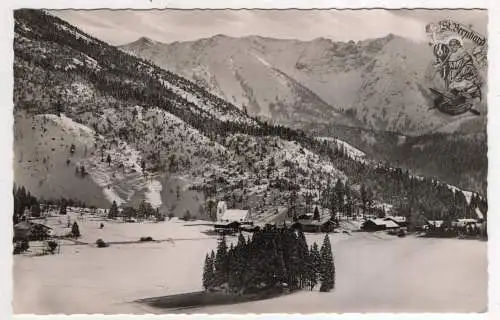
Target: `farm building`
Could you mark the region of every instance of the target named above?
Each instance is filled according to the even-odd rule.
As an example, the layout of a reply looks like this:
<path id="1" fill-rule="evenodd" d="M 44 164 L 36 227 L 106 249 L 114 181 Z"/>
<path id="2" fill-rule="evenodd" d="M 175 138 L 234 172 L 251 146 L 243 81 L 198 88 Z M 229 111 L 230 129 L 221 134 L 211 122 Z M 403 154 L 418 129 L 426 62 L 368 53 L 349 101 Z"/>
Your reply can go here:
<path id="1" fill-rule="evenodd" d="M 14 241 L 21 240 L 26 240 L 30 241 L 37 240 L 43 240 L 48 238 L 52 233 L 52 228 L 49 227 L 42 224 L 34 223 L 28 221 L 24 221 L 14 225 Z"/>
<path id="2" fill-rule="evenodd" d="M 481 232 L 481 225 L 483 224 L 475 219 L 456 219 L 458 220 L 452 222 L 452 227 L 456 229 L 458 229 L 457 230 L 459 234 L 472 235 L 479 235 Z"/>
<path id="3" fill-rule="evenodd" d="M 426 226 L 423 227 L 426 228 L 428 226 L 437 228 L 441 227 L 441 225 L 445 222 L 442 220 L 428 220 Z"/>
<path id="4" fill-rule="evenodd" d="M 475 219 L 458 219 L 452 222 L 452 227 L 459 228 L 464 228 L 468 225 L 477 225 L 478 223 L 479 222 Z"/>
<path id="5" fill-rule="evenodd" d="M 391 220 L 377 219 L 369 219 L 362 224 L 361 229 L 365 231 L 376 231 L 401 228 L 400 227 L 400 225 L 395 222 Z"/>
<path id="6" fill-rule="evenodd" d="M 329 232 L 333 231 L 335 227 L 335 223 L 331 220 L 329 216 L 325 215 L 319 220 L 307 219 L 299 219 L 291 225 L 292 229 L 302 230 L 304 232 Z"/>

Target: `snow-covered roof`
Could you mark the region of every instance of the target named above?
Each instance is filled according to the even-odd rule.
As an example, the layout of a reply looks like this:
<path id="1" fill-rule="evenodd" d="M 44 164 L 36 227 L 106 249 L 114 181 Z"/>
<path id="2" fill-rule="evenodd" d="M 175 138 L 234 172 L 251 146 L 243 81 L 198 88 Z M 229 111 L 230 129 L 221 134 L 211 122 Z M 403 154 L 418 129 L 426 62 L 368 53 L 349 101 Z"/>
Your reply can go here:
<path id="1" fill-rule="evenodd" d="M 246 221 L 248 217 L 248 210 L 231 209 L 227 209 L 224 213 L 223 216 L 219 219 L 222 221 L 236 221 L 240 222 L 242 221 Z"/>
<path id="2" fill-rule="evenodd" d="M 386 220 L 385 222 L 384 220 L 386 228 L 395 228 L 400 227 L 398 226 L 400 225 L 395 222 L 391 220 Z"/>
<path id="3" fill-rule="evenodd" d="M 464 227 L 469 224 L 476 224 L 478 221 L 475 219 L 457 219 L 457 221 L 452 223 L 452 224 L 457 226 L 458 227 Z"/>
<path id="4" fill-rule="evenodd" d="M 378 226 L 384 226 L 387 228 L 396 228 L 400 226 L 395 222 L 391 220 L 377 219 L 370 219 L 365 222 L 366 223 L 371 222 Z"/>
<path id="5" fill-rule="evenodd" d="M 35 226 L 39 226 L 45 229 L 52 229 L 52 228 L 40 223 L 36 223 L 28 221 L 22 221 L 15 225 L 14 228 L 18 230 L 29 230 L 33 227 Z"/>
<path id="6" fill-rule="evenodd" d="M 397 223 L 402 223 L 406 222 L 406 217 L 402 216 L 389 216 L 384 219 L 385 220 L 391 220 Z"/>
<path id="7" fill-rule="evenodd" d="M 375 224 L 380 226 L 385 225 L 386 225 L 386 221 L 382 219 L 378 219 L 379 218 L 375 219 L 370 219 L 365 222 L 370 222 L 370 221 Z"/>

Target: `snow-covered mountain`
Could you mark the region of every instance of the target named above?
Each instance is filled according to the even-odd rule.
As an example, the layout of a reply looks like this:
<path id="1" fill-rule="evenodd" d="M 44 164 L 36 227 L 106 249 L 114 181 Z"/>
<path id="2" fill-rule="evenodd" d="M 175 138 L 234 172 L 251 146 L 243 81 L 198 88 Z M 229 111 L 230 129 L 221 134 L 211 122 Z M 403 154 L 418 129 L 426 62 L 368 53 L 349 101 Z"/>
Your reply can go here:
<path id="1" fill-rule="evenodd" d="M 238 106 L 247 108 L 250 113 L 267 117 L 285 124 L 300 122 L 329 123 L 356 126 L 383 131 L 389 131 L 415 135 L 433 132 L 448 124 L 452 120 L 436 111 L 428 111 L 433 99 L 427 89 L 438 80 L 432 74 L 430 66 L 433 61 L 432 50 L 426 43 L 419 43 L 398 36 L 390 35 L 383 38 L 354 42 L 336 42 L 323 38 L 307 41 L 273 39 L 256 36 L 235 38 L 219 35 L 210 38 L 187 42 L 176 42 L 167 44 L 144 38 L 118 48 L 140 57 L 150 60 L 161 67 L 182 75 Z M 458 118 L 467 123 L 470 119 L 465 115 Z M 484 114 L 481 118 L 484 126 Z"/>
<path id="2" fill-rule="evenodd" d="M 383 38 L 344 43 L 321 38 L 311 41 L 281 40 L 255 36 L 236 38 L 219 35 L 211 38 L 188 42 L 166 44 L 144 38 L 119 48 L 123 50 L 152 61 L 161 67 L 183 75 L 241 108 L 246 108 L 250 113 L 266 117 L 285 124 L 313 131 L 317 134 L 324 135 L 331 130 L 337 136 L 358 147 L 367 151 L 370 156 L 407 166 L 420 174 L 436 176 L 453 183 L 485 192 L 486 186 L 485 182 L 487 162 L 485 154 L 477 152 L 478 148 L 484 151 L 486 144 L 485 134 L 487 110 L 485 101 L 479 107 L 482 116 L 467 114 L 452 117 L 430 109 L 433 97 L 428 91 L 429 87 L 439 88 L 441 84 L 438 76 L 434 74 L 431 65 L 433 61 L 432 50 L 426 43 L 418 43 L 392 34 Z M 451 150 L 446 156 L 430 146 L 434 140 L 443 149 Z M 447 161 L 431 161 L 433 165 L 428 165 L 431 159 L 462 159 L 451 164 Z M 420 136 L 427 140 L 423 145 L 421 140 L 413 146 L 414 139 L 405 139 Z M 406 154 L 412 161 L 402 161 L 402 154 Z M 402 137 L 393 139 L 397 135 Z"/>
<path id="3" fill-rule="evenodd" d="M 123 205 L 133 205 L 143 200 L 162 210 L 180 216 L 187 213 L 204 219 L 208 216 L 207 199 L 226 200 L 234 208 L 251 208 L 254 214 L 269 222 L 277 207 L 291 208 L 291 203 L 305 203 L 307 198 L 317 203 L 328 202 L 324 190 L 331 190 L 336 181 L 342 181 L 349 199 L 359 198 L 361 185 L 370 189 L 377 203 L 393 204 L 395 193 L 402 197 L 413 194 L 413 199 L 432 199 L 433 208 L 445 207 L 454 193 L 449 189 L 442 189 L 431 179 L 415 178 L 402 170 L 362 160 L 367 156 L 343 140 L 317 139 L 305 132 L 280 125 L 271 124 L 254 117 L 189 80 L 129 54 L 94 38 L 62 20 L 38 10 L 20 10 L 15 12 L 14 64 L 15 164 L 16 184 L 25 186 L 34 195 L 41 198 L 70 198 L 105 208 L 113 201 Z M 399 186 L 402 181 L 410 181 L 403 191 Z M 142 45 L 149 46 L 155 43 L 142 39 Z"/>
<path id="4" fill-rule="evenodd" d="M 187 212 L 205 218 L 204 206 L 208 197 L 238 199 L 238 206 L 248 206 L 251 201 L 263 206 L 272 199 L 274 204 L 284 203 L 284 195 L 271 191 L 271 187 L 288 183 L 293 170 L 294 185 L 311 179 L 318 186 L 330 180 L 346 179 L 345 175 L 315 153 L 305 148 L 296 141 L 283 139 L 275 133 L 267 138 L 263 133 L 267 130 L 289 132 L 287 128 L 271 127 L 248 116 L 234 106 L 216 97 L 189 81 L 128 55 L 89 36 L 63 21 L 39 11 L 21 11 L 16 14 L 15 51 L 15 179 L 17 184 L 25 186 L 36 196 L 47 199 L 64 197 L 77 199 L 91 205 L 106 207 L 113 201 L 127 206 L 144 200 L 167 211 L 181 215 Z M 290 132 L 291 138 L 299 133 Z"/>

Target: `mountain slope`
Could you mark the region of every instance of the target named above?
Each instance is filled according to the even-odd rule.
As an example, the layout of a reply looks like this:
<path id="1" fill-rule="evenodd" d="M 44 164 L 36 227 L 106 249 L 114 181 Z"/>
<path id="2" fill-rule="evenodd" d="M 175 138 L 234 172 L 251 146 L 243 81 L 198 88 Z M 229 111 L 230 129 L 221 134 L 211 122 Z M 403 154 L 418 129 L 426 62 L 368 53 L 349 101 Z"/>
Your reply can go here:
<path id="1" fill-rule="evenodd" d="M 146 198 L 153 192 L 162 200 L 151 203 L 180 215 L 189 210 L 192 214 L 199 212 L 206 196 L 217 196 L 223 191 L 226 196 L 235 190 L 247 198 L 255 193 L 251 189 L 257 188 L 257 197 L 276 180 L 282 181 L 283 177 L 277 175 L 261 184 L 257 183 L 267 169 L 260 165 L 249 165 L 255 157 L 255 164 L 266 160 L 268 156 L 286 159 L 302 159 L 301 154 L 306 154 L 306 162 L 313 171 L 302 170 L 298 177 L 318 180 L 327 176 L 334 180 L 344 175 L 298 144 L 279 139 L 267 140 L 252 136 L 257 132 L 289 132 L 287 128 L 266 127 L 229 104 L 182 78 L 120 52 L 56 18 L 38 11 L 17 11 L 16 16 L 15 52 L 15 97 L 16 127 L 19 132 L 16 161 L 24 162 L 25 154 L 35 151 L 47 155 L 53 179 L 39 185 L 48 169 L 42 172 L 30 165 L 16 169 L 17 180 L 33 189 L 33 194 L 45 197 L 81 197 L 90 204 L 103 206 L 104 201 L 131 204 Z M 49 138 L 65 139 L 75 144 L 77 151 L 69 163 L 68 142 L 53 151 L 50 145 L 39 150 L 24 140 L 23 136 L 28 126 L 24 123 L 32 116 L 39 129 L 33 129 L 35 138 L 42 131 L 41 138 L 30 139 L 44 146 Z M 86 136 L 70 136 L 67 126 L 81 128 L 86 132 Z M 79 180 L 74 170 L 84 164 L 89 176 Z M 61 192 L 69 175 L 77 182 L 74 188 L 68 188 Z M 47 118 L 53 124 L 47 137 L 45 124 Z M 299 164 L 292 162 L 288 166 L 290 171 Z M 77 157 L 82 149 L 87 149 L 84 156 Z M 109 154 L 112 163 L 105 163 Z M 291 131 L 291 138 L 299 134 Z M 146 169 L 141 174 L 143 161 Z M 265 158 L 262 149 L 267 149 Z M 59 170 L 64 165 L 68 170 Z M 63 110 L 65 115 L 57 116 Z"/>
<path id="2" fill-rule="evenodd" d="M 70 118 L 48 114 L 37 115 L 29 117 L 21 113 L 16 116 L 15 125 L 16 132 L 14 141 L 15 159 L 14 170 L 16 182 L 33 191 L 39 197 L 47 199 L 63 197 L 72 198 L 101 207 L 107 207 L 113 200 L 120 204 L 128 202 L 138 192 L 148 190 L 152 187 L 150 182 L 140 172 L 140 159 L 138 152 L 123 142 L 113 144 L 103 152 L 103 146 L 109 143 L 105 138 L 86 126 L 75 122 Z M 105 156 L 109 155 L 113 160 L 113 165 L 105 163 Z M 114 164 L 120 164 L 124 170 L 117 170 Z"/>
<path id="3" fill-rule="evenodd" d="M 241 108 L 245 107 L 250 113 L 267 117 L 285 124 L 298 121 L 311 122 L 327 122 L 333 119 L 340 122 L 352 124 L 353 119 L 339 113 L 336 107 L 329 104 L 318 95 L 298 81 L 283 68 L 275 63 L 277 57 L 269 56 L 266 45 L 270 45 L 281 53 L 289 52 L 293 54 L 294 50 L 287 50 L 296 43 L 280 39 L 278 44 L 268 43 L 266 38 L 256 37 L 244 38 L 244 42 L 239 43 L 237 39 L 221 36 L 192 42 L 165 44 L 142 38 L 126 46 L 120 46 L 123 50 L 154 62 L 163 68 L 183 75 Z M 299 58 L 294 56 L 289 59 Z"/>
<path id="4" fill-rule="evenodd" d="M 428 110 L 433 101 L 427 87 L 436 85 L 437 78 L 432 74 L 430 67 L 433 61 L 432 50 L 426 43 L 418 43 L 393 35 L 378 39 L 344 43 L 321 38 L 312 41 L 282 40 L 254 36 L 239 38 L 220 36 L 188 42 L 166 44 L 143 38 L 118 48 L 153 62 L 163 68 L 180 74 L 242 108 L 246 107 L 250 113 L 267 117 L 285 124 L 296 122 L 325 122 L 414 135 L 429 133 L 447 124 L 450 118 Z M 485 104 L 479 107 L 485 113 Z M 480 117 L 484 126 L 485 115 Z"/>

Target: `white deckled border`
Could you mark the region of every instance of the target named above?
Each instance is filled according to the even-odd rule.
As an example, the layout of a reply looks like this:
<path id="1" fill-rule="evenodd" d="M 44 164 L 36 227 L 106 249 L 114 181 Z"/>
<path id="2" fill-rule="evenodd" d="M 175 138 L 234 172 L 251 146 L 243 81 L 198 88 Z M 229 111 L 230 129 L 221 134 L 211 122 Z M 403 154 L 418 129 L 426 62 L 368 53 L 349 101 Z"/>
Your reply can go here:
<path id="1" fill-rule="evenodd" d="M 489 261 L 489 314 L 468 314 L 462 315 L 454 314 L 398 315 L 392 314 L 336 315 L 334 319 L 420 319 L 424 318 L 449 319 L 500 319 L 500 265 L 499 261 L 500 243 L 500 218 L 497 213 L 500 209 L 500 199 L 497 195 L 500 190 L 500 138 L 500 108 L 500 61 L 499 35 L 500 2 L 493 0 L 422 0 L 418 1 L 402 0 L 397 1 L 365 0 L 339 0 L 335 1 L 319 0 L 280 0 L 212 1 L 202 0 L 103 0 L 99 1 L 77 0 L 8 0 L 0 2 L 2 9 L 0 18 L 1 26 L 0 42 L 2 51 L 2 62 L 0 66 L 0 91 L 1 107 L 0 144 L 2 155 L 0 159 L 0 195 L 2 195 L 2 212 L 0 216 L 0 251 L 2 255 L 0 259 L 0 319 L 11 319 L 12 262 L 11 247 L 12 232 L 10 215 L 13 209 L 12 192 L 13 173 L 12 168 L 12 144 L 13 140 L 12 95 L 13 82 L 12 65 L 13 58 L 12 45 L 13 22 L 12 9 L 19 8 L 49 8 L 53 9 L 74 8 L 88 9 L 97 8 L 130 8 L 145 9 L 166 7 L 179 9 L 206 8 L 220 9 L 229 8 L 250 8 L 277 9 L 296 8 L 300 9 L 321 8 L 489 8 L 489 90 L 488 98 L 489 174 L 488 187 L 489 211 L 489 241 L 488 245 Z M 137 316 L 127 315 L 103 316 L 96 315 L 92 316 L 78 315 L 68 317 L 55 315 L 43 316 L 24 315 L 13 317 L 17 319 L 55 319 L 60 318 L 83 319 L 220 319 L 247 319 L 251 318 L 268 319 L 331 319 L 333 315 L 319 314 L 312 315 L 284 314 L 258 316 L 242 315 L 193 315 Z"/>

